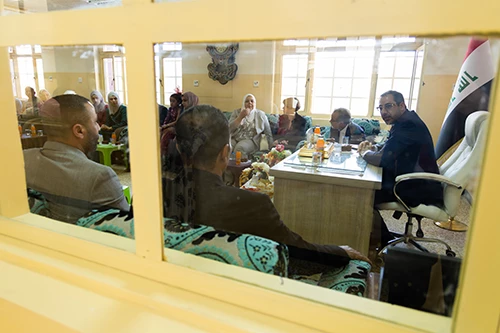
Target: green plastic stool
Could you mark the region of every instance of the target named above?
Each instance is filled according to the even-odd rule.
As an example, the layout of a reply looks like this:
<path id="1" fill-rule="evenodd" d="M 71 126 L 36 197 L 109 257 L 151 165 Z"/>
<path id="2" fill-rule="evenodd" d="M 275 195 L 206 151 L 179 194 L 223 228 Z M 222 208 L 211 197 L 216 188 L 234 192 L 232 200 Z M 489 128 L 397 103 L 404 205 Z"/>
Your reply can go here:
<path id="1" fill-rule="evenodd" d="M 123 185 L 122 186 L 123 192 L 126 199 L 129 205 L 131 204 L 131 195 L 129 186 Z"/>
<path id="2" fill-rule="evenodd" d="M 98 144 L 96 150 L 101 153 L 100 156 L 100 163 L 107 166 L 111 167 L 111 156 L 112 152 L 121 150 L 123 151 L 125 155 L 124 160 L 125 166 L 128 167 L 128 162 L 125 150 L 125 148 L 123 145 L 105 144 Z"/>

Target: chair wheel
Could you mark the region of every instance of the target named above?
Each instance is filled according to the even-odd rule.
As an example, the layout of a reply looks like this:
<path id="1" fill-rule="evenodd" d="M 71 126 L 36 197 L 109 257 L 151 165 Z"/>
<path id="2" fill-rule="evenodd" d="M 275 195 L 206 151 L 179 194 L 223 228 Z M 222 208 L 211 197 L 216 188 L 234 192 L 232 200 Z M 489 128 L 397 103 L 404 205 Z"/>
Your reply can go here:
<path id="1" fill-rule="evenodd" d="M 424 237 L 424 235 L 423 231 L 419 229 L 418 231 L 417 229 L 416 235 L 417 237 L 422 238 Z"/>
<path id="2" fill-rule="evenodd" d="M 456 253 L 454 251 L 450 250 L 446 250 L 446 255 L 452 257 L 456 257 Z"/>

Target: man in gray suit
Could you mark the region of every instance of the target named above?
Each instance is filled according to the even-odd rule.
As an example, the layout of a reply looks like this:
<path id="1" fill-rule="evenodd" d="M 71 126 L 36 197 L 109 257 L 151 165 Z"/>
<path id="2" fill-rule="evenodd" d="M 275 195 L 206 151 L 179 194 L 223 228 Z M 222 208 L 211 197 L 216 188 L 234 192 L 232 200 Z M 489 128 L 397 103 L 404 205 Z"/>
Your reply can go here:
<path id="1" fill-rule="evenodd" d="M 122 186 L 115 172 L 110 168 L 90 160 L 88 156 L 96 151 L 99 134 L 99 127 L 95 110 L 90 101 L 80 95 L 61 95 L 48 100 L 44 105 L 40 113 L 48 139 L 42 148 L 24 150 L 25 170 L 28 187 L 43 194 L 48 204 L 49 217 L 74 224 L 82 216 L 94 209 L 102 209 L 113 208 L 128 211 L 129 207 L 123 193 Z"/>

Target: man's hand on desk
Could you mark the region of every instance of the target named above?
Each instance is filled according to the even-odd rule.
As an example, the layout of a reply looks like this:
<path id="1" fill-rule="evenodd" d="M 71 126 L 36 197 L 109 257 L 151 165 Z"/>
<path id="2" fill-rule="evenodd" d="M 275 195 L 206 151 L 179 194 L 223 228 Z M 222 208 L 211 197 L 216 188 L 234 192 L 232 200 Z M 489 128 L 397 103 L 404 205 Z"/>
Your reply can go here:
<path id="1" fill-rule="evenodd" d="M 358 147 L 358 151 L 359 155 L 364 156 L 364 154 L 368 151 L 375 151 L 376 149 L 376 148 L 371 142 L 367 141 L 364 141 L 360 143 Z"/>
<path id="2" fill-rule="evenodd" d="M 359 252 L 355 250 L 348 246 L 344 245 L 339 247 L 346 251 L 350 259 L 355 260 L 360 260 L 365 261 L 371 264 L 372 266 L 372 263 L 367 257 L 363 255 Z"/>

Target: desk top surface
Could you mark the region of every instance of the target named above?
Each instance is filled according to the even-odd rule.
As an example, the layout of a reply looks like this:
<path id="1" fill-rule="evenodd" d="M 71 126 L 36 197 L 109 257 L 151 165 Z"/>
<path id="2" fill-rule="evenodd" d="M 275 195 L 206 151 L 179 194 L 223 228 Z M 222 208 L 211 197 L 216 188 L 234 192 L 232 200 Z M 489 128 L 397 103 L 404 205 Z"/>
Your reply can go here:
<path id="1" fill-rule="evenodd" d="M 298 163 L 298 152 L 296 152 L 270 169 L 270 174 L 278 178 L 321 183 L 326 184 L 338 185 L 372 189 L 380 189 L 382 178 L 382 168 L 371 165 L 367 165 L 364 171 L 355 171 L 348 169 L 317 168 L 308 166 L 305 164 Z M 346 158 L 353 159 L 358 158 L 356 152 L 352 153 L 341 153 L 344 154 L 351 154 Z"/>

